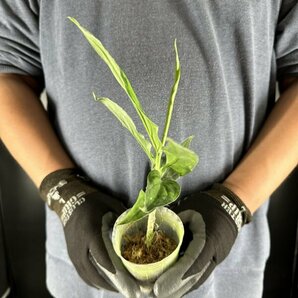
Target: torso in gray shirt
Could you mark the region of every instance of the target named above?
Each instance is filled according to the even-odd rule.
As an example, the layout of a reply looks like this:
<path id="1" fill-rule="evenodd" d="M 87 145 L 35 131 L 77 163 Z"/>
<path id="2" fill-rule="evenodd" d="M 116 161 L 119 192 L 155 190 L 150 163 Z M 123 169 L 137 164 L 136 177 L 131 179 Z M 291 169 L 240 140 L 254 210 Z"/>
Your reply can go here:
<path id="1" fill-rule="evenodd" d="M 182 141 L 190 135 L 195 135 L 191 148 L 201 156 L 199 166 L 189 175 L 181 180 L 182 195 L 205 188 L 216 181 L 221 181 L 233 170 L 255 137 L 274 101 L 276 78 L 286 73 L 298 75 L 298 43 L 297 32 L 298 6 L 296 1 L 266 0 L 262 1 L 230 0 L 198 1 L 174 0 L 162 1 L 152 0 L 98 1 L 94 0 L 80 1 L 17 1 L 15 5 L 5 0 L 6 5 L 0 8 L 1 23 L 0 71 L 44 76 L 50 117 L 66 149 L 78 165 L 83 168 L 90 177 L 109 192 L 131 205 L 144 184 L 148 168 L 147 158 L 133 138 L 110 113 L 104 106 L 92 100 L 92 92 L 113 99 L 131 115 L 139 130 L 145 133 L 129 100 L 107 67 L 91 48 L 77 28 L 66 17 L 74 17 L 100 39 L 128 76 L 147 114 L 163 129 L 168 100 L 174 77 L 175 58 L 173 43 L 176 37 L 181 65 L 181 79 L 175 104 L 169 136 L 178 141 Z M 263 269 L 269 252 L 269 237 L 265 205 L 256 212 L 254 222 L 243 228 L 230 255 L 216 270 L 203 287 L 188 297 L 238 297 L 261 298 Z M 48 210 L 47 219 L 47 278 L 49 289 L 55 297 L 115 297 L 110 294 L 89 288 L 80 281 L 68 258 L 61 225 L 55 214 Z M 10 14 L 16 8 L 16 14 Z"/>

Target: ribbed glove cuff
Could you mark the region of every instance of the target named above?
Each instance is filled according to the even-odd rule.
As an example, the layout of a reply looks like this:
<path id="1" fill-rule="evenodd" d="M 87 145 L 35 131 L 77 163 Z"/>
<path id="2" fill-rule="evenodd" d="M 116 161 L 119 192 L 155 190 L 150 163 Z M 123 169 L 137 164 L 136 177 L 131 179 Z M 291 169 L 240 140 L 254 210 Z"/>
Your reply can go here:
<path id="1" fill-rule="evenodd" d="M 252 216 L 250 211 L 241 199 L 233 192 L 222 184 L 216 183 L 208 191 L 204 191 L 220 202 L 221 205 L 225 210 L 231 217 L 235 222 L 239 232 L 242 226 L 252 221 Z"/>
<path id="2" fill-rule="evenodd" d="M 46 176 L 43 180 L 40 186 L 39 190 L 41 198 L 46 202 L 50 209 L 54 210 L 58 215 L 61 219 L 64 225 L 65 225 L 75 209 L 86 201 L 85 197 L 89 194 L 97 191 L 95 187 L 93 187 L 90 181 L 80 170 L 75 168 L 69 169 L 61 169 L 53 172 Z"/>

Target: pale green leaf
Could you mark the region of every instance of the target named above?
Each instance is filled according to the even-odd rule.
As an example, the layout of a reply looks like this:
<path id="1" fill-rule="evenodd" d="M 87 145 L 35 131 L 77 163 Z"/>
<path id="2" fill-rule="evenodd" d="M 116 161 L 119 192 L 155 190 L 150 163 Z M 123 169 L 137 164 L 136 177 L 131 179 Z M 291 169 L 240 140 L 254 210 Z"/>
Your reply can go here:
<path id="1" fill-rule="evenodd" d="M 134 221 L 138 220 L 147 215 L 150 212 L 147 212 L 145 205 L 146 195 L 145 197 L 145 192 L 142 190 L 141 190 L 136 201 L 133 206 L 123 219 L 119 224 L 120 225 L 130 223 Z"/>
<path id="2" fill-rule="evenodd" d="M 182 142 L 181 145 L 186 148 L 189 148 L 192 141 L 194 137 L 195 136 L 190 136 Z"/>
<path id="3" fill-rule="evenodd" d="M 165 168 L 170 168 L 176 172 L 179 176 L 183 176 L 191 172 L 198 163 L 199 159 L 198 155 L 194 152 L 187 148 L 179 144 L 172 140 L 173 139 L 168 138 L 166 146 L 163 149 L 166 155 L 166 161 Z"/>
<path id="4" fill-rule="evenodd" d="M 106 49 L 103 45 L 99 39 L 98 39 L 86 29 L 80 25 L 78 21 L 72 17 L 68 17 L 81 31 L 87 40 L 96 52 L 102 59 L 107 65 L 110 69 L 115 78 L 127 94 L 129 97 L 143 124 L 150 139 L 155 150 L 159 151 L 161 147 L 161 142 L 158 135 L 158 127 L 145 113 L 126 75 L 122 69 L 118 65 L 115 60 Z"/>
<path id="5" fill-rule="evenodd" d="M 175 181 L 167 179 L 162 180 L 160 174 L 157 170 L 153 170 L 148 173 L 147 179 L 147 183 L 146 192 L 141 190 L 137 199 L 131 210 L 127 214 L 125 217 L 119 224 L 124 224 L 132 222 L 140 219 L 148 214 L 158 207 L 167 205 L 175 201 L 179 197 L 181 189 L 179 184 Z"/>
<path id="6" fill-rule="evenodd" d="M 161 172 L 162 170 L 163 175 L 162 175 L 164 179 L 176 180 L 180 178 L 180 176 L 176 171 L 171 168 L 170 169 L 171 164 L 166 164 L 166 155 L 163 155 L 162 158 L 162 167 Z M 194 136 L 190 136 L 182 142 L 181 145 L 182 146 L 186 148 L 189 148 Z M 174 163 L 175 161 L 176 160 L 171 161 Z"/>
<path id="7" fill-rule="evenodd" d="M 179 184 L 175 181 L 167 179 L 162 179 L 159 172 L 156 170 L 154 170 L 149 173 L 147 178 L 146 197 L 146 210 L 151 211 L 157 207 L 164 206 L 174 201 L 178 198 L 181 189 Z"/>
<path id="8" fill-rule="evenodd" d="M 143 135 L 137 131 L 136 127 L 133 121 L 129 115 L 127 114 L 125 110 L 121 108 L 118 104 L 109 99 L 104 97 L 98 98 L 93 94 L 95 100 L 100 102 L 106 106 L 114 115 L 120 122 L 133 136 L 142 148 L 152 163 L 154 161 L 153 157 L 151 153 L 151 145 L 149 141 L 147 141 Z"/>
<path id="9" fill-rule="evenodd" d="M 162 141 L 162 145 L 164 146 L 166 141 L 170 125 L 175 99 L 177 92 L 181 74 L 180 67 L 179 57 L 177 47 L 176 39 L 175 38 L 174 45 L 176 57 L 176 61 L 175 76 L 174 83 L 172 87 L 169 101 L 168 106 L 167 115 L 165 123 Z"/>

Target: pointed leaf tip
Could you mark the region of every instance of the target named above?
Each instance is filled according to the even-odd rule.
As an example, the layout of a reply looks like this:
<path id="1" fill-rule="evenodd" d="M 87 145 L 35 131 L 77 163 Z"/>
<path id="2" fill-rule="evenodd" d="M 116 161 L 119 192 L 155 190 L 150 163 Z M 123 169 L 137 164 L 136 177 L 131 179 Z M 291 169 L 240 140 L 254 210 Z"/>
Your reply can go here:
<path id="1" fill-rule="evenodd" d="M 67 18 L 72 22 L 76 24 L 80 24 L 79 23 L 75 18 L 68 16 Z"/>
<path id="2" fill-rule="evenodd" d="M 93 97 L 95 101 L 99 101 L 99 98 L 94 94 L 96 93 L 92 92 Z"/>

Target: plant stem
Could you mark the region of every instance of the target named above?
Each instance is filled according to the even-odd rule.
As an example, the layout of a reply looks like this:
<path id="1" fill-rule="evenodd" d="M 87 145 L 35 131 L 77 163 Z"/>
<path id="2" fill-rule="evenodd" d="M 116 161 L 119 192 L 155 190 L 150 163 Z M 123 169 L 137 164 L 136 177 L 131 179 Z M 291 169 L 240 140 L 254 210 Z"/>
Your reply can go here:
<path id="1" fill-rule="evenodd" d="M 156 209 L 154 209 L 150 214 L 149 212 L 147 225 L 146 238 L 145 243 L 147 247 L 149 247 L 151 246 L 154 235 L 154 230 L 156 215 Z"/>
<path id="2" fill-rule="evenodd" d="M 156 152 L 155 163 L 153 169 L 157 170 L 159 171 L 160 169 L 160 165 L 162 153 L 162 150 L 158 151 L 160 152 Z"/>

